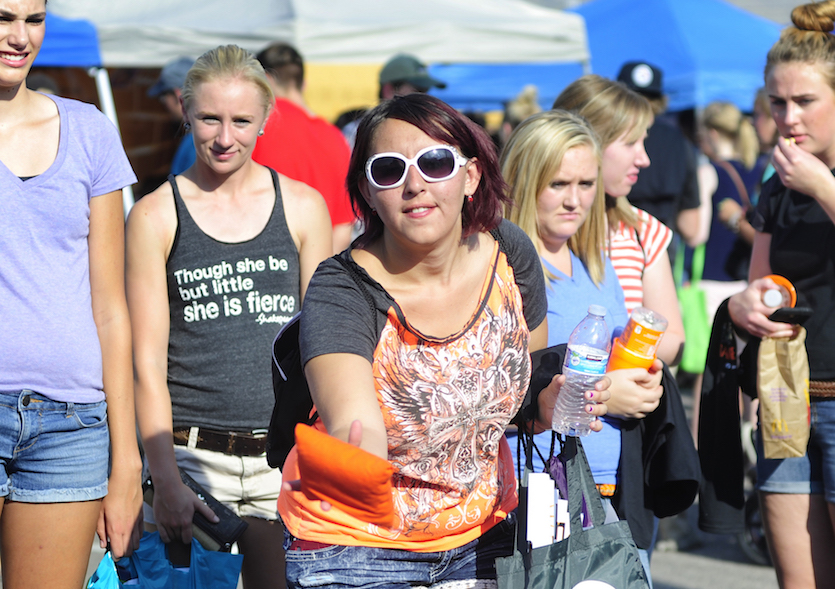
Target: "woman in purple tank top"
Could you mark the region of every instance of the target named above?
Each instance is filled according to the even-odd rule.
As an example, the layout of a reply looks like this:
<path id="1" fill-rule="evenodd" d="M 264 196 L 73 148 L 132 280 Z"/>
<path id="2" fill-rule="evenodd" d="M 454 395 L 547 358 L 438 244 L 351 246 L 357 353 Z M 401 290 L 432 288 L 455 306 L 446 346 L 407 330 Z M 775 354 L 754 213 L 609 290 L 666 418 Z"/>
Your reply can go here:
<path id="1" fill-rule="evenodd" d="M 0 0 L 0 234 L 0 535 L 2 539 L 2 585 L 6 587 L 41 587 L 76 589 L 83 584 L 95 532 L 117 559 L 137 548 L 141 531 L 141 462 L 136 439 L 130 351 L 130 326 L 124 288 L 124 226 L 121 188 L 136 182 L 115 127 L 92 105 L 28 90 L 25 82 L 45 36 L 46 0 Z"/>

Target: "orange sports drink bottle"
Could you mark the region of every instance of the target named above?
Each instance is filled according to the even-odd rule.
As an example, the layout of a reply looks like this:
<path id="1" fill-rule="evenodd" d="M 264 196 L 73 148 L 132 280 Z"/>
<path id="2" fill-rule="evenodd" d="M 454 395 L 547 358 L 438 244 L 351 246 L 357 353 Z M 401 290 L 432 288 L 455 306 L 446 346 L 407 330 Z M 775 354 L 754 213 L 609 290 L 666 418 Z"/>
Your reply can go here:
<path id="1" fill-rule="evenodd" d="M 607 371 L 628 368 L 650 368 L 656 356 L 656 352 L 661 339 L 668 325 L 667 318 L 642 306 L 634 309 L 626 326 L 621 334 L 614 340 L 610 355 Z"/>
<path id="2" fill-rule="evenodd" d="M 797 295 L 796 290 L 792 283 L 784 277 L 779 275 L 772 274 L 765 277 L 771 279 L 777 286 L 777 288 L 767 290 L 763 295 L 763 303 L 769 307 L 795 307 L 797 300 Z"/>

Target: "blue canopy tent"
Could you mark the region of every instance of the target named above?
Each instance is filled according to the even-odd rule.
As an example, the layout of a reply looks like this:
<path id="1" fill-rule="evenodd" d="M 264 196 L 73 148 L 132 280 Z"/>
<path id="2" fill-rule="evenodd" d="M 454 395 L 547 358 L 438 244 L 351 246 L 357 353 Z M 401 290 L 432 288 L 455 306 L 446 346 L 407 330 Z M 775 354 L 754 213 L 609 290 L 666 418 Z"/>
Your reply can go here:
<path id="1" fill-rule="evenodd" d="M 779 37 L 780 25 L 721 0 L 594 0 L 572 10 L 586 18 L 593 72 L 613 79 L 626 61 L 644 60 L 661 68 L 664 73 L 664 90 L 670 101 L 669 108 L 674 111 L 702 107 L 715 100 L 731 101 L 744 111 L 751 111 L 756 90 L 763 85 L 763 71 L 767 51 Z"/>
<path id="2" fill-rule="evenodd" d="M 670 99 L 670 111 L 703 107 L 713 100 L 724 100 L 736 103 L 743 111 L 750 111 L 756 89 L 763 85 L 763 70 L 767 51 L 779 37 L 780 25 L 720 0 L 593 0 L 568 11 L 584 16 L 591 56 L 591 71 L 609 78 L 615 78 L 624 62 L 642 59 L 664 70 L 664 88 Z M 537 85 L 541 107 L 549 108 L 561 90 L 584 72 L 578 64 L 530 63 L 513 65 L 479 64 L 437 64 L 429 67 L 432 75 L 448 83 L 447 89 L 432 92 L 457 108 L 489 110 L 501 108 L 503 103 L 517 95 L 526 84 Z"/>
<path id="3" fill-rule="evenodd" d="M 82 20 L 71 20 L 62 18 L 48 12 L 46 16 L 44 41 L 34 64 L 41 67 L 96 67 L 101 66 L 102 62 L 96 30 L 92 23 Z"/>
<path id="4" fill-rule="evenodd" d="M 112 91 L 107 70 L 103 67 L 96 28 L 89 22 L 84 20 L 73 20 L 62 18 L 48 12 L 46 16 L 44 41 L 33 65 L 37 67 L 76 67 L 87 68 L 90 75 L 95 78 L 101 109 L 118 129 L 118 123 Z M 132 188 L 127 186 L 123 191 L 123 201 L 126 214 L 134 203 Z"/>
<path id="5" fill-rule="evenodd" d="M 443 90 L 432 89 L 431 93 L 458 109 L 480 111 L 501 110 L 505 102 L 514 98 L 528 83 L 537 86 L 539 102 L 543 109 L 550 108 L 558 94 L 573 80 L 589 71 L 586 63 L 554 63 L 488 64 L 459 63 L 430 65 L 429 70 L 431 75 L 447 83 L 447 88 Z"/>

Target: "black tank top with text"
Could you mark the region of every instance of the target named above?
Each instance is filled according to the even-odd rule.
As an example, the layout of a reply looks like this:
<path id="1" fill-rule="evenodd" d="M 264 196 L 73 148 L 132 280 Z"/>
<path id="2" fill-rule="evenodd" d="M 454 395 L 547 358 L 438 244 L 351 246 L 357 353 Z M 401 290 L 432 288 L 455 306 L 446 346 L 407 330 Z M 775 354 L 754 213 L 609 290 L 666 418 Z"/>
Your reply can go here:
<path id="1" fill-rule="evenodd" d="M 276 196 L 271 216 L 261 233 L 251 240 L 235 243 L 221 242 L 205 234 L 192 219 L 181 197 L 174 176 L 168 178 L 173 189 L 178 225 L 166 267 L 170 313 L 170 327 L 168 353 L 168 385 L 171 397 L 174 427 L 197 426 L 227 431 L 247 431 L 268 427 L 274 402 L 271 369 L 271 344 L 277 332 L 300 309 L 300 284 L 299 255 L 286 223 L 277 174 L 271 170 Z"/>

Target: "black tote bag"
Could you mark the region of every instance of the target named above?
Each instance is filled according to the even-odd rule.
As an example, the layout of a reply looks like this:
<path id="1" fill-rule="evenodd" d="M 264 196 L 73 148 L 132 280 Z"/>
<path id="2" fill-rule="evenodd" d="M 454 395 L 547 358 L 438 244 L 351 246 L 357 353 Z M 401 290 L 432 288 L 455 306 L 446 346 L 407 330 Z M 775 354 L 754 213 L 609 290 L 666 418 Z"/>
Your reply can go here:
<path id="1" fill-rule="evenodd" d="M 526 469 L 520 483 L 520 499 L 516 548 L 512 556 L 496 559 L 498 589 L 570 589 L 585 581 L 599 581 L 617 589 L 648 589 L 649 585 L 626 520 L 603 525 L 605 514 L 581 443 L 576 437 L 566 437 L 559 459 L 564 463 L 568 486 L 568 499 L 571 533 L 567 539 L 532 550 L 526 539 L 527 505 L 527 475 L 531 470 L 531 442 L 526 441 Z M 583 530 L 580 513 L 584 510 L 582 497 L 586 497 L 586 507 L 593 527 Z M 597 588 L 606 587 L 596 584 Z"/>

